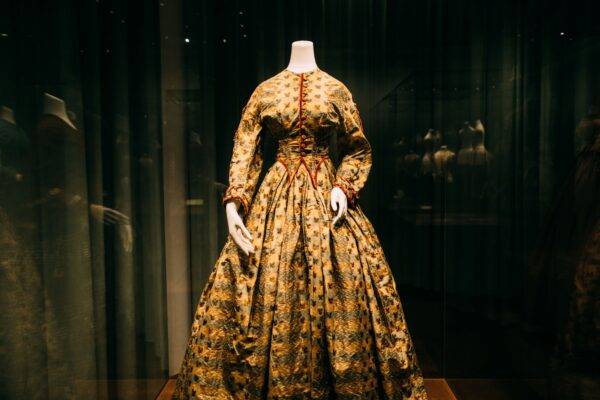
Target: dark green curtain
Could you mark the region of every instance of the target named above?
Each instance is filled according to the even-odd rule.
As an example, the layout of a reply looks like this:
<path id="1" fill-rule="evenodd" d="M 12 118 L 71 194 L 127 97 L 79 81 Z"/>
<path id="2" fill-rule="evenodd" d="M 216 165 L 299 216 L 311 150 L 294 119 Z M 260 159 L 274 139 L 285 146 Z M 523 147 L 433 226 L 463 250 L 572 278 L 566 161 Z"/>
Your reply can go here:
<path id="1" fill-rule="evenodd" d="M 429 344 L 440 342 L 440 352 L 435 359 L 447 378 L 500 377 L 544 377 L 552 348 L 551 333 L 534 326 L 525 308 L 539 283 L 531 265 L 532 252 L 538 244 L 540 227 L 547 211 L 571 168 L 577 144 L 576 126 L 598 102 L 599 83 L 597 76 L 589 72 L 598 62 L 598 25 L 591 13 L 592 2 L 565 3 L 551 6 L 539 1 L 511 2 L 429 1 L 421 3 L 412 16 L 421 27 L 412 26 L 417 32 L 406 45 L 408 73 L 370 112 L 371 130 L 378 132 L 381 157 L 375 167 L 382 171 L 396 171 L 396 177 L 378 175 L 394 185 L 381 185 L 382 209 L 392 203 L 396 213 L 395 225 L 386 229 L 386 239 L 398 245 L 390 251 L 401 283 L 416 287 L 425 299 L 440 300 L 438 315 L 442 320 L 442 333 L 423 332 Z M 425 146 L 423 139 L 428 129 L 440 130 L 442 143 L 458 154 L 460 147 L 460 131 L 465 120 L 472 124 L 480 118 L 485 126 L 485 146 L 492 157 L 483 180 L 478 178 L 475 186 L 465 187 L 457 170 L 452 183 L 434 181 L 411 169 L 405 158 L 411 148 L 423 156 Z M 553 318 L 537 308 L 538 318 Z M 477 190 L 475 203 L 467 190 Z"/>
<path id="2" fill-rule="evenodd" d="M 3 6 L 1 47 L 3 55 L 0 103 L 14 108 L 18 124 L 29 140 L 26 151 L 30 160 L 21 185 L 13 184 L 9 189 L 21 194 L 18 212 L 14 211 L 15 198 L 2 203 L 2 293 L 2 309 L 14 304 L 19 311 L 2 323 L 2 371 L 0 397 L 10 399 L 79 399 L 154 398 L 167 377 L 167 348 L 162 201 L 160 50 L 158 2 L 64 1 L 47 2 L 33 1 L 9 2 Z M 42 115 L 44 91 L 64 100 L 75 129 L 70 129 L 56 118 Z"/>

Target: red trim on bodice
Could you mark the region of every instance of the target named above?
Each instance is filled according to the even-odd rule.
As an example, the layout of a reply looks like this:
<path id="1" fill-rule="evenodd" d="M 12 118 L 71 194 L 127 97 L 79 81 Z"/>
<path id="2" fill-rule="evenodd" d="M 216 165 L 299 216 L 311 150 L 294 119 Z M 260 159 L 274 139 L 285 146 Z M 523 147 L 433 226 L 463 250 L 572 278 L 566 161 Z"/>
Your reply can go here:
<path id="1" fill-rule="evenodd" d="M 298 113 L 299 117 L 298 131 L 300 134 L 300 140 L 299 144 L 300 150 L 300 156 L 299 154 L 300 161 L 297 168 L 291 174 L 288 167 L 283 158 L 276 159 L 282 163 L 288 173 L 289 178 L 288 180 L 290 184 L 295 176 L 301 164 L 304 164 L 309 174 L 312 184 L 315 189 L 317 188 L 316 177 L 321 165 L 328 157 L 328 155 L 321 156 L 321 159 L 317 165 L 314 172 L 311 172 L 311 169 L 305 159 L 306 152 L 305 149 L 305 129 L 303 124 L 306 117 L 304 114 L 304 104 L 306 100 L 304 97 L 304 84 L 305 80 L 304 73 L 300 73 L 299 98 L 299 109 Z"/>

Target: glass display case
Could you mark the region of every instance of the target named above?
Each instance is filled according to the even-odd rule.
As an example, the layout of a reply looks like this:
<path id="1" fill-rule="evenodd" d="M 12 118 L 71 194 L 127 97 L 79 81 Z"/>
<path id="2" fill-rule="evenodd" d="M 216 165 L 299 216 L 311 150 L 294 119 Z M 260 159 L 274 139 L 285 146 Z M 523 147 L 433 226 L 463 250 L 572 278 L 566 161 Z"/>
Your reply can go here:
<path id="1" fill-rule="evenodd" d="M 600 390 L 599 368 L 600 164 L 600 29 L 593 0 L 560 1 L 552 5 L 535 0 L 514 1 L 212 1 L 8 0 L 0 8 L 0 78 L 0 308 L 0 397 L 4 399 L 170 399 L 189 339 L 197 305 L 230 232 L 222 199 L 227 190 L 235 133 L 248 100 L 257 86 L 287 68 L 292 41 L 312 40 L 317 67 L 344 84 L 351 93 L 372 151 L 372 166 L 358 203 L 377 233 L 394 278 L 430 399 L 541 399 L 596 399 Z M 264 129 L 262 180 L 277 157 L 278 138 Z M 344 160 L 343 147 L 334 136 L 328 149 L 336 167 Z"/>

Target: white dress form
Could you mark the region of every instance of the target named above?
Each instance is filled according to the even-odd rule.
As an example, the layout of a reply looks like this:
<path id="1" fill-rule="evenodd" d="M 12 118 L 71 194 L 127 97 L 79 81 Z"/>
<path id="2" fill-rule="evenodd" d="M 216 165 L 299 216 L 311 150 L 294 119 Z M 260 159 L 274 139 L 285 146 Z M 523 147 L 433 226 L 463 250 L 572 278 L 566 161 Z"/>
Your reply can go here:
<path id="1" fill-rule="evenodd" d="M 13 110 L 10 108 L 6 106 L 1 106 L 0 109 L 0 119 L 1 119 L 11 124 L 16 125 L 16 121 Z"/>
<path id="2" fill-rule="evenodd" d="M 43 115 L 53 115 L 65 122 L 68 125 L 74 129 L 77 130 L 77 129 L 69 117 L 67 111 L 65 102 L 61 99 L 48 93 L 44 93 L 42 101 L 43 101 Z"/>
<path id="3" fill-rule="evenodd" d="M 315 59 L 313 42 L 304 40 L 292 42 L 290 60 L 286 69 L 296 73 L 300 73 L 312 71 L 318 68 Z"/>

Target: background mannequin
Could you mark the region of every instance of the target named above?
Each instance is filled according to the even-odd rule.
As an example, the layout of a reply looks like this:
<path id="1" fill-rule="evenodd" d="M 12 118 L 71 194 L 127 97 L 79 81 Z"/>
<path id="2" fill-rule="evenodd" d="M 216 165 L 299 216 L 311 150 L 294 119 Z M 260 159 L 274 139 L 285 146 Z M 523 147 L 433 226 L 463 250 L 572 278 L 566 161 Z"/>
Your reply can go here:
<path id="1" fill-rule="evenodd" d="M 253 237 L 246 227 L 238 211 L 240 205 L 237 200 L 232 200 L 226 204 L 226 212 L 229 232 L 237 246 L 247 255 L 254 252 L 254 247 L 252 243 Z M 317 68 L 314 53 L 314 47 L 311 41 L 301 40 L 292 43 L 290 60 L 286 69 L 296 73 L 301 73 L 311 71 Z M 339 187 L 334 187 L 331 192 L 330 203 L 333 210 L 338 212 L 331 222 L 334 226 L 339 220 L 345 216 L 347 209 L 347 199 L 343 191 Z"/>
<path id="2" fill-rule="evenodd" d="M 453 173 L 453 169 L 456 158 L 455 153 L 448 149 L 446 145 L 442 145 L 439 150 L 435 152 L 433 158 L 435 169 L 436 178 L 440 180 L 451 184 L 454 180 Z"/>
<path id="3" fill-rule="evenodd" d="M 10 368 L 4 368 L 0 375 L 2 398 L 13 398 L 42 399 L 47 390 L 46 371 L 47 360 L 45 351 L 46 335 L 40 335 L 40 316 L 45 316 L 44 290 L 36 259 L 37 240 L 36 221 L 37 214 L 32 206 L 34 181 L 31 177 L 31 144 L 25 132 L 18 126 L 12 109 L 1 105 L 0 112 L 0 261 L 2 271 L 0 275 L 0 308 L 11 311 L 0 314 L 0 341 L 2 349 L 0 353 L 0 365 L 10 365 Z"/>
<path id="4" fill-rule="evenodd" d="M 15 119 L 13 110 L 5 106 L 1 106 L 0 109 L 0 119 L 1 119 L 14 125 L 16 125 L 16 121 Z"/>
<path id="5" fill-rule="evenodd" d="M 487 165 L 489 161 L 491 161 L 492 156 L 487 150 L 485 146 L 485 129 L 483 124 L 481 120 L 477 119 L 473 127 L 474 131 L 473 140 L 473 159 L 475 165 Z"/>
<path id="6" fill-rule="evenodd" d="M 463 125 L 459 132 L 459 135 L 461 143 L 461 147 L 458 153 L 457 160 L 458 165 L 473 165 L 473 149 L 474 129 L 467 120 Z"/>
<path id="7" fill-rule="evenodd" d="M 435 138 L 433 129 L 429 129 L 423 138 L 424 154 L 422 158 L 422 175 L 433 175 L 435 171 L 435 168 L 433 159 L 433 155 L 435 151 Z"/>
<path id="8" fill-rule="evenodd" d="M 65 102 L 61 99 L 48 93 L 43 93 L 43 114 L 49 115 L 53 115 L 64 121 L 68 125 L 74 129 L 77 129 L 72 122 L 68 115 L 66 107 Z"/>
<path id="9" fill-rule="evenodd" d="M 119 235 L 124 249 L 128 252 L 132 252 L 133 238 L 133 230 L 128 216 L 114 209 L 98 204 L 89 203 L 89 208 L 91 215 L 97 220 L 109 225 L 119 225 Z M 67 110 L 65 101 L 48 93 L 44 93 L 42 100 L 43 108 L 42 115 L 51 115 L 59 119 L 77 132 L 79 132 L 73 121 L 75 118 L 72 112 Z"/>
<path id="10" fill-rule="evenodd" d="M 2 105 L 0 108 L 0 178 L 8 178 L 17 182 L 23 180 L 23 168 L 26 163 L 26 150 L 29 146 L 25 133 L 17 126 L 16 120 L 12 109 Z"/>

